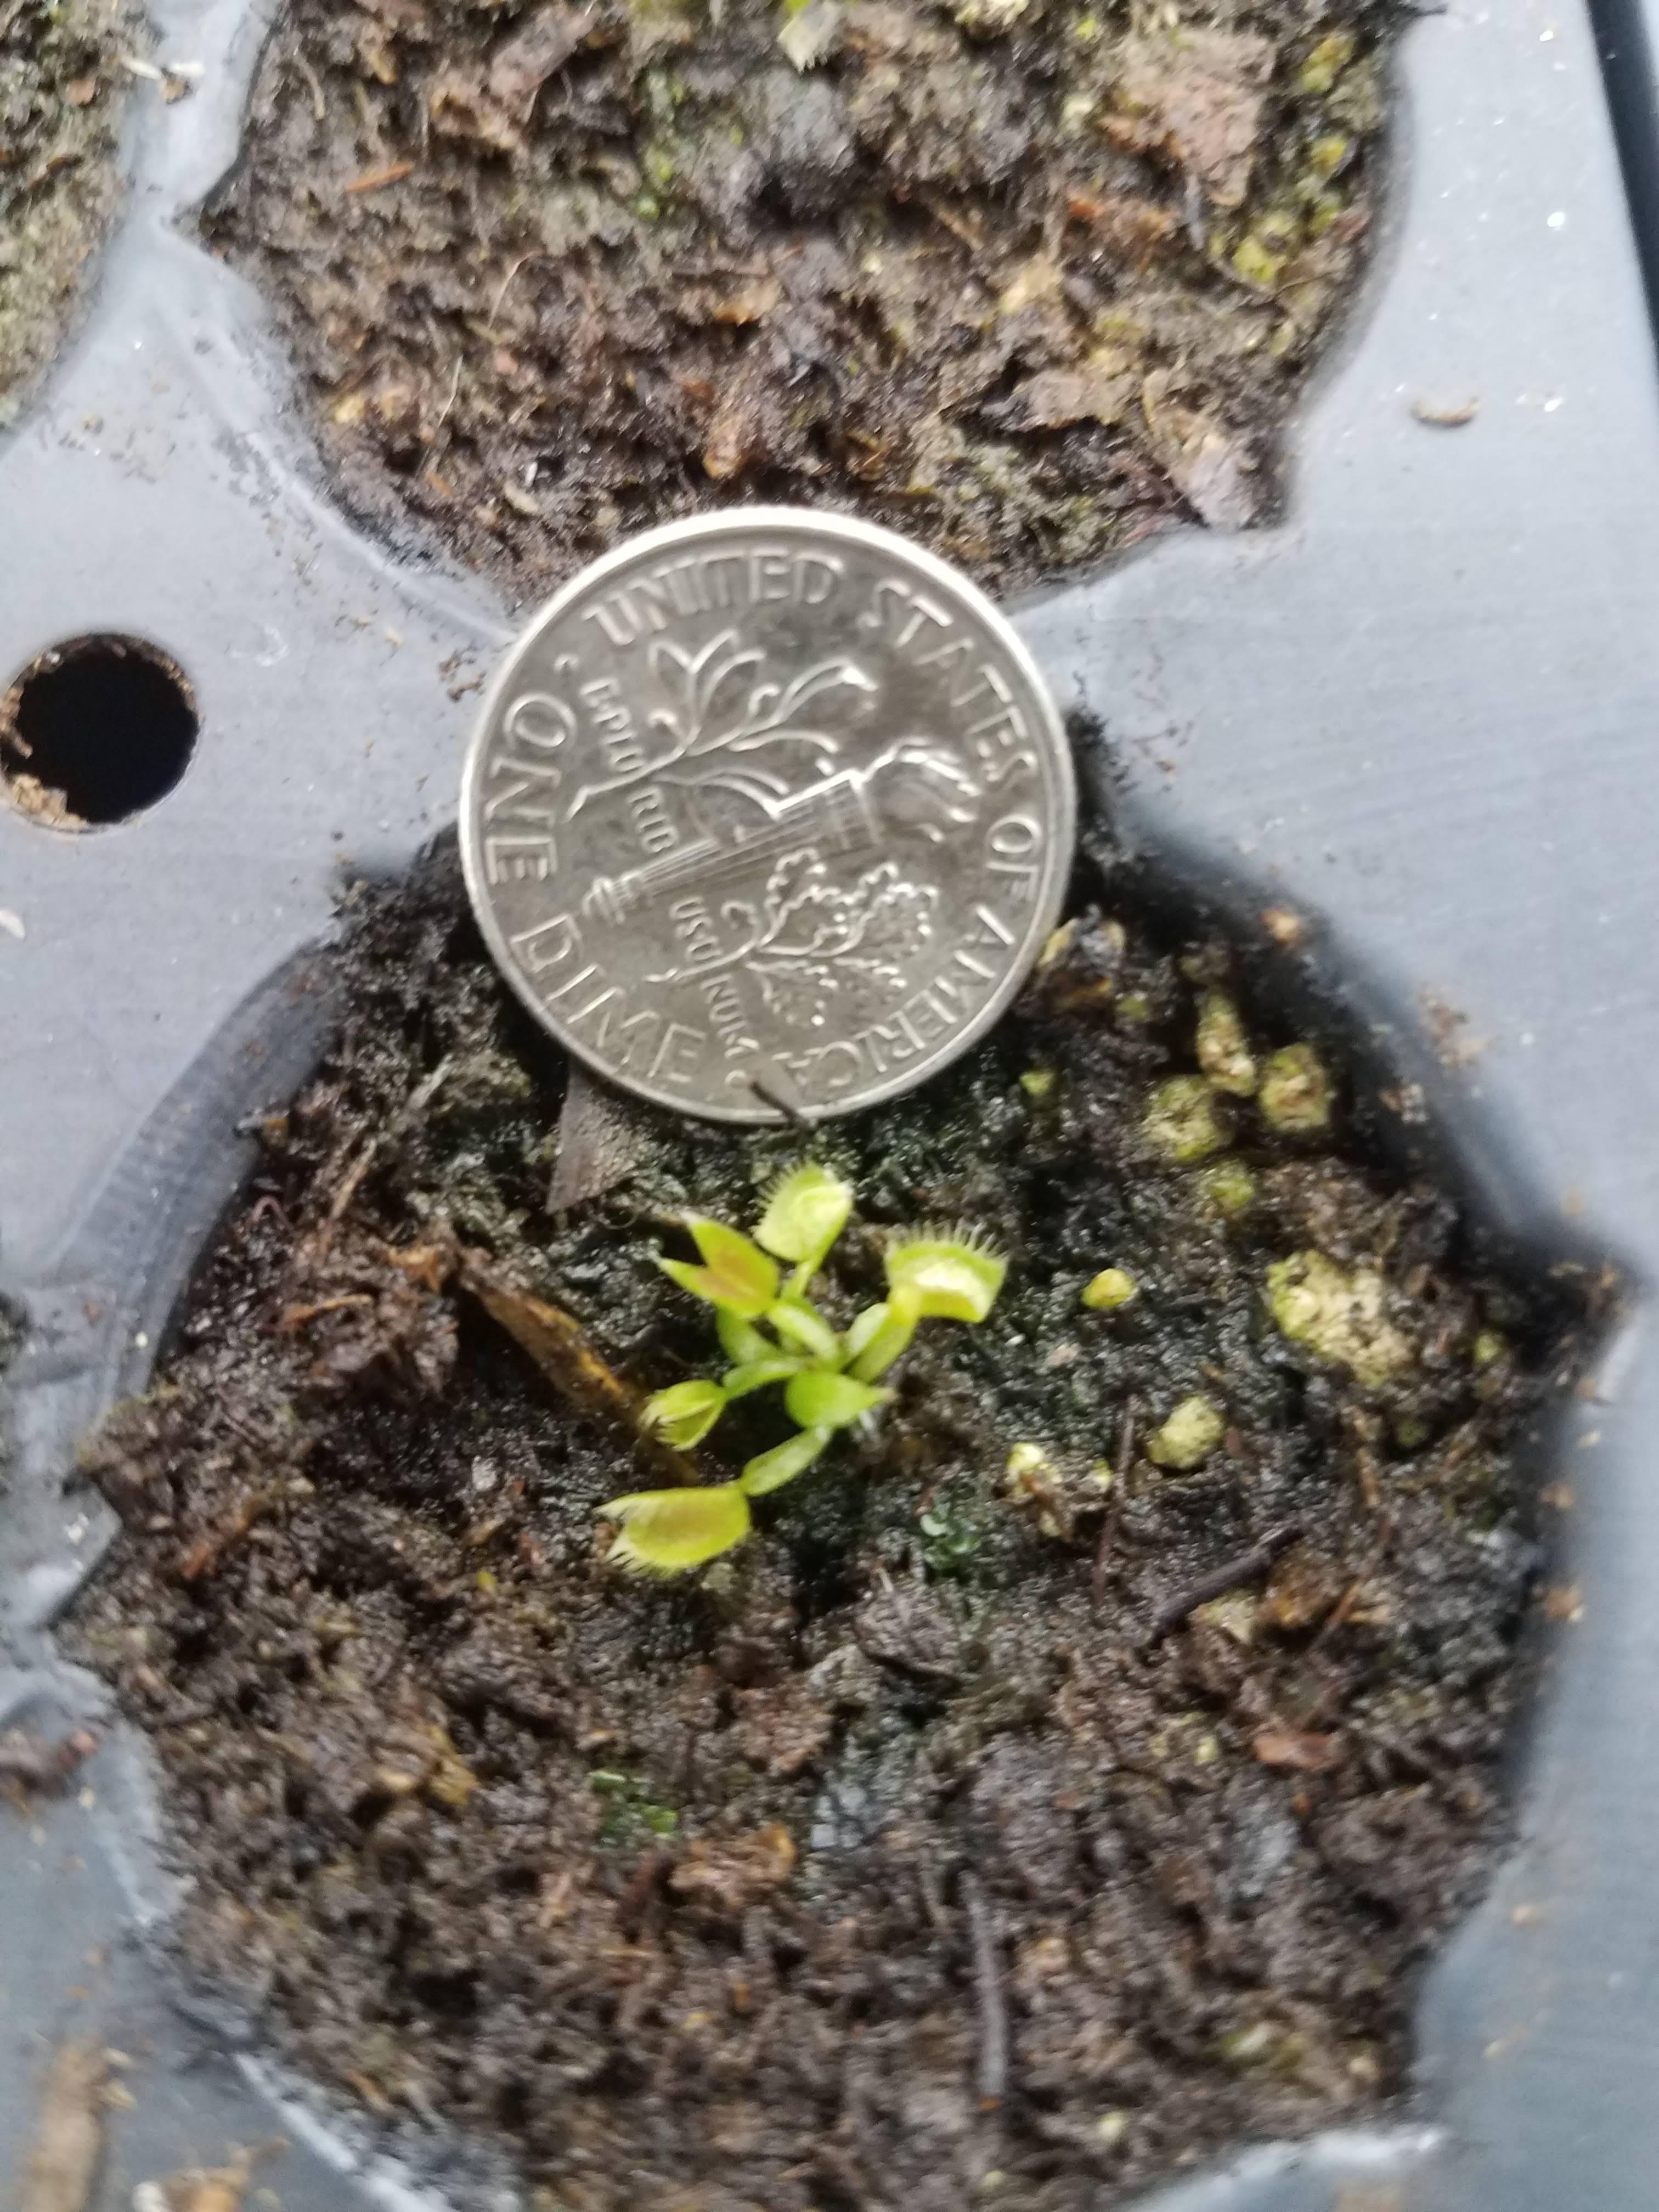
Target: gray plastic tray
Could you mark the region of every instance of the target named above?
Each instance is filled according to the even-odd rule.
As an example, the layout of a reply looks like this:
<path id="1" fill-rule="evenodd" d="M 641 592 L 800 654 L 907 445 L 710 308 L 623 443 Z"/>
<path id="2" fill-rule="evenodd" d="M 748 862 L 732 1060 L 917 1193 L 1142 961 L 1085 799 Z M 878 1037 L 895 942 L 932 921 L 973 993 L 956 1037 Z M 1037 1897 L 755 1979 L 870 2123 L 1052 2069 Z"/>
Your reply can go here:
<path id="1" fill-rule="evenodd" d="M 1659 2167 L 1659 1915 L 1658 1368 L 1647 1286 L 1659 1273 L 1659 992 L 1652 848 L 1659 804 L 1659 392 L 1632 201 L 1650 245 L 1659 164 L 1640 2 L 1464 1 L 1410 31 L 1391 217 L 1352 331 L 1296 424 L 1285 520 L 1242 538 L 1181 532 L 1098 577 L 1015 610 L 1064 705 L 1085 705 L 1106 734 L 1089 761 L 1131 846 L 1236 921 L 1286 902 L 1310 917 L 1310 987 L 1344 1000 L 1397 1076 L 1415 1082 L 1486 1218 L 1535 1252 L 1617 1261 L 1631 1296 L 1550 1456 L 1577 1496 L 1557 1572 L 1579 1583 L 1582 1614 L 1549 1647 L 1516 1783 L 1519 1838 L 1488 1899 L 1440 1959 L 1419 2010 L 1419 2108 L 1410 2123 L 1263 2148 L 1160 2195 L 1163 2212 L 1539 2212 L 1650 2206 Z M 97 1688 L 54 1659 L 48 1624 L 108 1537 L 102 1507 L 61 1487 L 76 1435 L 118 1393 L 140 1383 L 188 1264 L 247 1164 L 229 1128 L 303 1073 L 325 1009 L 305 992 L 306 951 L 326 929 L 340 862 L 392 868 L 451 813 L 471 701 L 450 691 L 489 663 L 512 617 L 477 580 L 365 540 L 331 504 L 260 302 L 194 242 L 186 214 L 228 166 L 264 22 L 234 0 L 157 8 L 160 52 L 205 64 L 198 91 L 171 106 L 140 90 L 130 206 L 88 319 L 33 409 L 0 447 L 0 676 L 64 636 L 106 629 L 153 639 L 188 672 L 204 716 L 194 764 L 165 801 L 118 829 L 49 833 L 0 805 L 0 898 L 27 934 L 0 934 L 0 1283 L 30 1322 L 10 1382 L 11 1488 L 0 1499 L 0 1721 L 101 1713 Z M 264 2175 L 292 2212 L 371 2201 L 513 2203 L 507 2177 L 416 2136 L 379 2146 L 286 2093 L 212 2002 L 176 2002 L 161 1954 L 167 1895 L 143 1745 L 112 1728 L 74 1794 L 0 1829 L 0 2164 L 21 2161 L 49 2042 L 94 2027 L 134 2056 L 132 2110 L 113 2116 L 100 2205 L 126 2205 L 135 2182 L 281 2131 L 291 2148 Z M 1462 1013 L 1479 1055 L 1451 1070 L 1431 1050 L 1423 994 Z M 1410 402 L 1479 395 L 1467 428 L 1425 427 Z M 1612 54 L 1617 145 L 1599 75 L 1596 39 Z"/>

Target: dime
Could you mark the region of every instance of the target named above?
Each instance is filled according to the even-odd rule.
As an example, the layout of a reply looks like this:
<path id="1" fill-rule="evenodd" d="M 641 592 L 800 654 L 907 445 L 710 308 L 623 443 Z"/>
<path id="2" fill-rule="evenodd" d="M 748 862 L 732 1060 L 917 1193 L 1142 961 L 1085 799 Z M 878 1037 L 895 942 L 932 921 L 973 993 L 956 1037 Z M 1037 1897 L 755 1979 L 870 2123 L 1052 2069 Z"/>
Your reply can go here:
<path id="1" fill-rule="evenodd" d="M 561 1044 L 600 1074 L 661 1104 L 716 1120 L 757 1123 L 852 1111 L 908 1090 L 982 1036 L 1012 997 L 1056 917 L 1073 853 L 1075 801 L 1070 757 L 1054 707 L 1031 658 L 991 603 L 947 565 L 878 527 L 809 510 L 749 508 L 653 529 L 616 550 L 568 583 L 529 623 L 489 690 L 465 766 L 460 842 L 471 897 L 484 935 L 514 989 Z"/>

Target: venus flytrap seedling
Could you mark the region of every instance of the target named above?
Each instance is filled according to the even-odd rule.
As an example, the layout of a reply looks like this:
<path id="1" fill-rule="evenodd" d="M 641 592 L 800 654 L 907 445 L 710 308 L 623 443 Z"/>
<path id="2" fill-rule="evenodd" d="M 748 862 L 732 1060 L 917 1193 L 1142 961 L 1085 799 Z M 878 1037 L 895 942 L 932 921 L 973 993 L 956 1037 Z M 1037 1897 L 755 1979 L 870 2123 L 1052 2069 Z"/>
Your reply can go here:
<path id="1" fill-rule="evenodd" d="M 1002 1258 L 972 1233 L 952 1237 L 932 1231 L 889 1243 L 885 1255 L 887 1297 L 861 1311 L 846 1330 L 837 1332 L 809 1297 L 812 1283 L 851 1212 L 853 1188 L 822 1166 L 808 1163 L 775 1185 L 752 1239 L 705 1216 L 685 1217 L 702 1264 L 658 1258 L 670 1279 L 714 1308 L 720 1345 L 732 1364 L 721 1378 L 687 1381 L 654 1394 L 642 1410 L 645 1427 L 680 1449 L 690 1448 L 708 1433 L 732 1400 L 778 1383 L 796 1433 L 747 1462 L 733 1482 L 629 1494 L 599 1508 L 619 1528 L 607 1556 L 611 1565 L 664 1577 L 690 1571 L 735 1547 L 750 1532 L 750 1499 L 781 1487 L 811 1465 L 840 1431 L 862 1420 L 893 1396 L 878 1381 L 908 1346 L 921 1322 L 932 1317 L 982 1322 L 996 1301 L 1006 1268 Z"/>

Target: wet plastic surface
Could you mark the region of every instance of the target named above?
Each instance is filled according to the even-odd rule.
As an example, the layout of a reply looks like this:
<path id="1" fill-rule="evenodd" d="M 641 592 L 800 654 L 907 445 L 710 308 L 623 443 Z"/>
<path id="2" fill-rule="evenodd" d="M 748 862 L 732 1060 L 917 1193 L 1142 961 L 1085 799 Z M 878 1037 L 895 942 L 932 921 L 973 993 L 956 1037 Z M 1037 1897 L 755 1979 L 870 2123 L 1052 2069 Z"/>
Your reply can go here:
<path id="1" fill-rule="evenodd" d="M 1576 1492 L 1555 1578 L 1577 1583 L 1581 1613 L 1545 1653 L 1537 1718 L 1520 1756 L 1517 1849 L 1431 1978 L 1420 2008 L 1421 2124 L 1261 2152 L 1158 2199 L 1165 2212 L 1646 2208 L 1659 2167 L 1659 1947 L 1651 1908 L 1659 1821 L 1658 1377 L 1645 1285 L 1659 1274 L 1659 979 L 1653 957 L 1659 641 L 1659 380 L 1590 21 L 1571 7 L 1460 4 L 1408 34 L 1403 153 L 1387 240 L 1349 340 L 1299 423 L 1286 520 L 1241 539 L 1182 533 L 1093 580 L 1016 610 L 1063 704 L 1086 703 L 1108 733 L 1119 826 L 1165 868 L 1241 915 L 1288 902 L 1313 919 L 1310 968 L 1376 1030 L 1380 1054 L 1422 1089 L 1490 1220 L 1540 1252 L 1610 1254 L 1631 1278 L 1632 1307 L 1556 1443 L 1547 1475 Z M 0 1506 L 0 1722 L 99 1711 L 94 1687 L 55 1666 L 46 1626 L 107 1535 L 102 1508 L 61 1486 L 76 1434 L 116 1393 L 142 1381 L 179 1282 L 245 1166 L 233 1122 L 294 1086 L 325 1011 L 307 988 L 304 948 L 325 930 L 340 861 L 392 867 L 451 812 L 474 693 L 512 618 L 475 580 L 389 557 L 329 505 L 258 302 L 177 223 L 228 165 L 263 23 L 223 3 L 159 9 L 161 52 L 206 64 L 199 91 L 173 106 L 142 99 L 134 195 L 86 327 L 0 456 L 0 680 L 76 632 L 146 636 L 177 659 L 197 691 L 203 734 L 177 789 L 129 824 L 74 836 L 40 828 L 0 805 L 0 902 L 25 931 L 0 934 L 0 1285 L 30 1314 L 9 1415 L 17 1464 Z M 156 1953 L 166 1910 L 142 1747 L 112 1730 L 70 1796 L 2 1821 L 0 2170 L 20 2169 L 47 2042 L 94 2030 L 134 2055 L 132 2110 L 114 2115 L 100 2205 L 125 2205 L 134 2182 L 282 2131 L 292 2147 L 263 2179 L 294 2212 L 398 2197 L 412 2179 L 358 2153 L 274 2093 L 218 2010 L 178 2008 Z M 484 2169 L 443 2171 L 413 2137 L 414 2171 L 468 2202 L 512 2202 Z M 1466 1017 L 1469 1064 L 1449 1069 L 1433 1051 L 1423 993 Z M 1651 86 L 1632 63 L 1620 138 L 1638 187 Z M 1411 410 L 1474 397 L 1473 422 L 1434 428 Z M 1603 46 L 1644 18 L 1621 3 L 1596 11 Z"/>

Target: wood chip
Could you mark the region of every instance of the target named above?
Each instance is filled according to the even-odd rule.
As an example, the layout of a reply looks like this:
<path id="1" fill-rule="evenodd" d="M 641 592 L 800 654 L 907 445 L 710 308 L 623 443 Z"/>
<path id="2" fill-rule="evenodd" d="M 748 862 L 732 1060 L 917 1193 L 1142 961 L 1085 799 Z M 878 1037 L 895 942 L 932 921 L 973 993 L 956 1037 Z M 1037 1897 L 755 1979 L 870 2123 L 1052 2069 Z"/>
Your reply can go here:
<path id="1" fill-rule="evenodd" d="M 1411 411 L 1417 421 L 1428 426 L 1449 428 L 1465 426 L 1474 419 L 1479 412 L 1480 402 L 1478 398 L 1472 396 L 1457 401 L 1439 401 L 1421 398 L 1413 400 Z"/>
<path id="2" fill-rule="evenodd" d="M 25 1790 L 54 1793 L 64 1789 L 71 1775 L 97 1747 L 97 1738 L 86 1730 L 75 1730 L 58 1744 L 51 1745 L 21 1730 L 12 1730 L 0 1737 L 0 1784 L 10 1783 Z"/>
<path id="3" fill-rule="evenodd" d="M 108 2057 L 100 2046 L 70 2042 L 58 2049 L 48 2074 L 38 2112 L 21 2192 L 20 2212 L 83 2212 L 91 2195 L 102 2148 L 102 2095 L 108 2072 Z"/>
<path id="4" fill-rule="evenodd" d="M 714 297 L 708 303 L 708 319 L 716 322 L 737 325 L 745 325 L 760 320 L 781 303 L 782 288 L 775 277 L 769 276 L 742 283 L 731 292 Z"/>
<path id="5" fill-rule="evenodd" d="M 1288 908 L 1274 907 L 1264 909 L 1260 917 L 1262 927 L 1276 943 L 1289 951 L 1301 947 L 1308 934 L 1308 926 L 1304 917 Z"/>
<path id="6" fill-rule="evenodd" d="M 258 2153 L 237 2150 L 228 2166 L 210 2169 L 190 2168 L 178 2170 L 160 2180 L 140 2183 L 133 2194 L 133 2212 L 240 2212 Z"/>
<path id="7" fill-rule="evenodd" d="M 1264 1598 L 1266 1611 L 1275 1626 L 1294 1633 L 1315 1626 L 1340 1601 L 1345 1589 L 1340 1571 L 1331 1560 L 1306 1545 L 1297 1545 L 1279 1560 L 1268 1582 Z"/>
<path id="8" fill-rule="evenodd" d="M 1340 1737 L 1334 1735 L 1319 1735 L 1283 1729 L 1263 1728 L 1253 1737 L 1253 1747 L 1257 1759 L 1264 1765 L 1309 1771 L 1327 1771 L 1339 1764 L 1343 1754 Z"/>
<path id="9" fill-rule="evenodd" d="M 630 1177 L 651 1156 L 655 1129 L 648 1108 L 592 1079 L 573 1063 L 559 1125 L 557 1153 L 547 1200 L 547 1211 L 556 1213 L 606 1193 Z"/>

